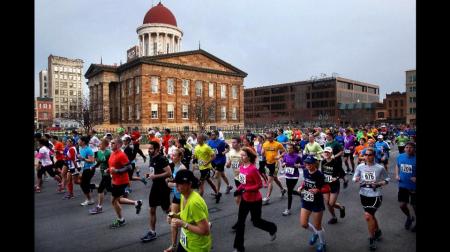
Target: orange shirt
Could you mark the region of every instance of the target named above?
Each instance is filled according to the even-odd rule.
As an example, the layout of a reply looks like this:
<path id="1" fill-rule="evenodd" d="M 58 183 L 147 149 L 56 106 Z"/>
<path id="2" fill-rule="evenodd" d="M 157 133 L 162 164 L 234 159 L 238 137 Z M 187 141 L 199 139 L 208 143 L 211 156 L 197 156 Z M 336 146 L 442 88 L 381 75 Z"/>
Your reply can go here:
<path id="1" fill-rule="evenodd" d="M 265 152 L 266 162 L 268 164 L 273 164 L 277 161 L 276 160 L 275 158 L 278 154 L 279 149 L 280 151 L 284 150 L 284 148 L 282 144 L 276 141 L 271 142 L 267 141 L 263 144 L 263 148 Z"/>
<path id="2" fill-rule="evenodd" d="M 152 141 L 156 142 L 160 144 L 160 139 L 158 137 L 154 136 L 152 138 L 149 134 L 148 138 L 149 142 Z"/>
<path id="3" fill-rule="evenodd" d="M 54 148 L 53 148 L 56 154 L 56 160 L 64 160 L 64 156 L 63 152 L 64 150 L 64 146 L 62 142 L 56 141 L 55 145 L 54 143 Z"/>
<path id="4" fill-rule="evenodd" d="M 108 162 L 110 168 L 120 169 L 124 167 L 125 165 L 129 163 L 128 157 L 126 155 L 122 150 L 117 150 L 113 152 L 112 152 Z M 127 184 L 129 183 L 129 179 L 128 172 L 125 172 L 121 173 L 111 173 L 112 179 L 112 184 L 115 185 L 120 185 Z"/>
<path id="5" fill-rule="evenodd" d="M 367 143 L 363 145 L 359 145 L 355 147 L 355 150 L 354 155 L 359 157 L 359 158 L 363 157 L 360 155 L 362 155 L 361 153 L 363 149 L 364 151 L 365 147 L 366 149 L 368 145 Z"/>

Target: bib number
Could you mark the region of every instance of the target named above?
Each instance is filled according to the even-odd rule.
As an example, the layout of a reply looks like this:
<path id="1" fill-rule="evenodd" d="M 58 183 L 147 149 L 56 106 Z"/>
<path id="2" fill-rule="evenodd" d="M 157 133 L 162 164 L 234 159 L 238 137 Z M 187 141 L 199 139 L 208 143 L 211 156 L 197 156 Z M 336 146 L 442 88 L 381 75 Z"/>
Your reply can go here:
<path id="1" fill-rule="evenodd" d="M 314 200 L 314 194 L 310 192 L 305 190 L 303 196 L 303 200 L 309 202 L 313 202 Z"/>
<path id="2" fill-rule="evenodd" d="M 239 173 L 238 179 L 241 184 L 246 184 L 246 175 L 241 173 Z"/>
<path id="3" fill-rule="evenodd" d="M 214 152 L 217 156 L 218 155 L 218 151 L 215 147 Z"/>
<path id="4" fill-rule="evenodd" d="M 258 160 L 261 161 L 263 161 L 263 157 L 262 156 L 258 156 Z"/>
<path id="5" fill-rule="evenodd" d="M 239 167 L 239 162 L 235 161 L 234 160 L 231 164 L 231 168 L 234 169 L 238 169 Z"/>
<path id="6" fill-rule="evenodd" d="M 180 243 L 186 248 L 187 248 L 187 238 L 186 234 L 184 230 L 184 228 L 181 229 L 180 239 Z"/>
<path id="7" fill-rule="evenodd" d="M 406 164 L 402 164 L 401 167 L 401 171 L 404 173 L 412 173 L 412 165 Z"/>
<path id="8" fill-rule="evenodd" d="M 198 162 L 199 167 L 200 166 L 204 166 L 205 165 L 205 161 L 199 159 Z"/>
<path id="9" fill-rule="evenodd" d="M 343 153 L 347 154 L 351 153 L 351 150 L 347 149 L 343 151 L 345 152 Z"/>
<path id="10" fill-rule="evenodd" d="M 364 172 L 363 175 L 364 180 L 368 182 L 375 182 L 376 178 L 375 176 L 375 172 L 374 171 L 372 172 Z"/>
<path id="11" fill-rule="evenodd" d="M 294 170 L 295 168 L 290 167 L 286 167 L 285 169 L 285 173 L 291 175 L 295 174 L 294 173 Z"/>
<path id="12" fill-rule="evenodd" d="M 325 182 L 327 183 L 331 183 L 332 181 L 332 176 L 327 174 L 324 174 L 325 178 Z"/>

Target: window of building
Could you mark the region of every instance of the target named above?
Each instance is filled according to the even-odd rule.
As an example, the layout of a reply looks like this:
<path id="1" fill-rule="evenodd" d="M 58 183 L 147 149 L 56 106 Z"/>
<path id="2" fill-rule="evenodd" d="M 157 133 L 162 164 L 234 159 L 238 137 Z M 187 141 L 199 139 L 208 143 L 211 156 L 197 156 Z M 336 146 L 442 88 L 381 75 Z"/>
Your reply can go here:
<path id="1" fill-rule="evenodd" d="M 47 93 L 47 89 L 44 89 L 44 93 Z"/>
<path id="2" fill-rule="evenodd" d="M 153 119 L 157 119 L 158 117 L 158 104 L 151 104 L 151 118 Z"/>
<path id="3" fill-rule="evenodd" d="M 394 110 L 394 115 L 396 119 L 398 116 L 398 114 L 397 110 Z"/>
<path id="4" fill-rule="evenodd" d="M 392 107 L 392 101 L 387 102 L 389 103 L 389 107 Z"/>
<path id="5" fill-rule="evenodd" d="M 396 99 L 394 102 L 394 107 L 397 107 L 398 105 L 398 101 Z"/>
<path id="6" fill-rule="evenodd" d="M 221 85 L 221 98 L 226 98 L 226 85 Z"/>
<path id="7" fill-rule="evenodd" d="M 233 99 L 237 99 L 238 97 L 238 93 L 237 86 L 233 85 L 232 88 L 232 97 Z"/>
<path id="8" fill-rule="evenodd" d="M 78 91 L 78 96 L 81 96 L 81 91 Z"/>
<path id="9" fill-rule="evenodd" d="M 221 108 L 221 118 L 222 120 L 226 120 L 226 108 L 227 107 L 223 106 Z"/>
<path id="10" fill-rule="evenodd" d="M 167 53 L 169 53 L 169 44 L 167 42 L 167 48 L 166 46 L 167 50 Z"/>
<path id="11" fill-rule="evenodd" d="M 155 76 L 152 76 L 151 79 L 151 92 L 154 93 L 158 93 L 159 87 L 159 78 Z"/>
<path id="12" fill-rule="evenodd" d="M 400 117 L 403 117 L 403 110 L 400 110 Z"/>
<path id="13" fill-rule="evenodd" d="M 132 95 L 132 81 L 130 80 L 127 81 L 128 85 L 128 95 Z"/>
<path id="14" fill-rule="evenodd" d="M 214 96 L 214 85 L 213 83 L 209 83 L 208 89 L 209 97 L 213 98 Z"/>
<path id="15" fill-rule="evenodd" d="M 189 94 L 189 80 L 183 80 L 182 85 L 182 95 L 184 96 L 188 96 Z"/>
<path id="16" fill-rule="evenodd" d="M 234 107 L 232 109 L 232 118 L 233 120 L 237 120 L 237 109 L 238 108 Z"/>
<path id="17" fill-rule="evenodd" d="M 187 119 L 189 118 L 188 115 L 188 105 L 182 105 L 182 117 L 183 119 Z"/>
<path id="18" fill-rule="evenodd" d="M 196 96 L 202 96 L 202 81 L 196 81 L 196 89 L 195 87 Z"/>
<path id="19" fill-rule="evenodd" d="M 167 90 L 168 94 L 174 94 L 174 79 L 172 78 L 168 78 L 167 81 Z"/>
<path id="20" fill-rule="evenodd" d="M 54 71 L 59 71 L 59 70 L 58 66 L 54 66 Z"/>
<path id="21" fill-rule="evenodd" d="M 140 81 L 140 78 L 138 77 L 135 78 L 136 93 L 137 94 L 141 93 L 140 92 L 140 83 L 141 85 Z"/>
<path id="22" fill-rule="evenodd" d="M 377 117 L 380 118 L 384 118 L 384 112 L 378 112 Z"/>
<path id="23" fill-rule="evenodd" d="M 125 120 L 125 108 L 126 107 L 122 106 L 121 115 L 122 115 L 121 119 L 122 121 Z"/>
<path id="24" fill-rule="evenodd" d="M 174 119 L 174 105 L 172 104 L 167 104 L 168 115 L 168 119 Z"/>
<path id="25" fill-rule="evenodd" d="M 56 110 L 59 110 L 59 105 L 55 105 Z"/>
<path id="26" fill-rule="evenodd" d="M 389 117 L 392 118 L 392 110 L 389 110 Z"/>
<path id="27" fill-rule="evenodd" d="M 403 106 L 404 105 L 403 100 L 400 100 L 400 106 Z"/>
<path id="28" fill-rule="evenodd" d="M 128 108 L 128 120 L 131 121 L 132 119 L 132 105 L 129 105 Z"/>
<path id="29" fill-rule="evenodd" d="M 136 104 L 135 106 L 136 120 L 140 120 L 140 104 Z"/>

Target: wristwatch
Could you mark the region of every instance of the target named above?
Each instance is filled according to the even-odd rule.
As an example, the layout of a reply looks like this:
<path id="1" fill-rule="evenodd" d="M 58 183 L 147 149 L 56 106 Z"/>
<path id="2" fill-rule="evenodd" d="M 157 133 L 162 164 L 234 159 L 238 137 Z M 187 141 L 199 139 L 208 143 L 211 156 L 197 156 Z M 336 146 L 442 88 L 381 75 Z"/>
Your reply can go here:
<path id="1" fill-rule="evenodd" d="M 188 225 L 187 221 L 183 226 L 183 228 L 187 229 Z"/>

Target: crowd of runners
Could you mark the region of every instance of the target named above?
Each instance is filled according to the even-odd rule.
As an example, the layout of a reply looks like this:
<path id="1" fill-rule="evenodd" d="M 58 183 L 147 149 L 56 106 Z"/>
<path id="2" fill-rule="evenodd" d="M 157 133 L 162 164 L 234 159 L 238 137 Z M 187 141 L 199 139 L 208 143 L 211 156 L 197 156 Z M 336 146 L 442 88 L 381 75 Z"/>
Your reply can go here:
<path id="1" fill-rule="evenodd" d="M 326 251 L 327 245 L 322 220 L 324 211 L 328 211 L 332 217 L 326 223 L 332 225 L 338 222 L 335 209 L 339 211 L 339 219 L 346 216 L 345 202 L 339 201 L 341 182 L 345 189 L 351 181 L 360 185 L 359 191 L 363 217 L 367 223 L 369 250 L 375 250 L 382 235 L 379 223 L 375 215 L 382 202 L 382 188 L 394 179 L 398 182 L 398 201 L 402 212 L 406 215 L 405 228 L 415 233 L 416 184 L 415 129 L 405 125 L 394 127 L 382 125 L 378 127 L 369 126 L 354 128 L 283 128 L 254 132 L 250 130 L 225 141 L 223 133 L 216 130 L 191 134 L 177 133 L 172 135 L 171 129 L 164 129 L 162 133 L 155 129 L 149 129 L 146 136 L 142 136 L 137 127 L 129 133 L 119 127 L 115 133 L 98 134 L 94 129 L 86 135 L 80 135 L 75 131 L 62 137 L 39 133 L 35 134 L 36 151 L 35 156 L 37 160 L 35 193 L 39 193 L 43 190 L 50 190 L 50 183 L 43 187 L 45 178 L 49 176 L 55 180 L 57 192 L 64 193 L 63 199 L 74 200 L 74 184 L 80 186 L 84 199 L 79 205 L 90 206 L 86 214 L 102 214 L 106 193 L 111 193 L 111 204 L 116 214 L 109 228 L 119 228 L 126 224 L 121 205 L 133 205 L 139 215 L 144 202 L 149 205 L 148 228 L 140 239 L 143 243 L 157 239 L 156 222 L 156 210 L 159 205 L 167 216 L 166 220 L 171 227 L 171 243 L 165 251 L 210 251 L 212 244 L 208 207 L 205 201 L 205 184 L 211 187 L 216 204 L 220 203 L 222 194 L 233 193 L 235 201 L 223 204 L 236 204 L 237 217 L 232 228 L 235 233 L 233 251 L 245 251 L 244 240 L 245 222 L 249 212 L 254 226 L 268 232 L 270 241 L 275 241 L 278 230 L 276 223 L 262 218 L 263 205 L 269 204 L 274 188 L 279 188 L 282 198 L 287 194 L 286 208 L 278 214 L 285 216 L 293 215 L 292 208 L 293 196 L 300 196 L 299 226 L 312 232 L 308 244 L 316 247 L 317 252 Z M 152 181 L 148 199 L 132 199 L 132 183 L 146 184 Z M 399 153 L 393 171 L 389 171 L 389 157 L 392 146 L 397 146 Z M 143 137 L 148 139 L 148 147 L 146 155 L 139 147 Z M 97 172 L 101 178 L 100 184 L 94 184 L 91 180 Z M 136 160 L 140 156 L 145 166 L 138 167 Z M 224 169 L 231 169 L 233 176 L 229 178 Z M 268 189 L 263 196 L 259 190 L 264 187 Z M 412 206 L 414 214 L 410 213 L 408 203 Z"/>

